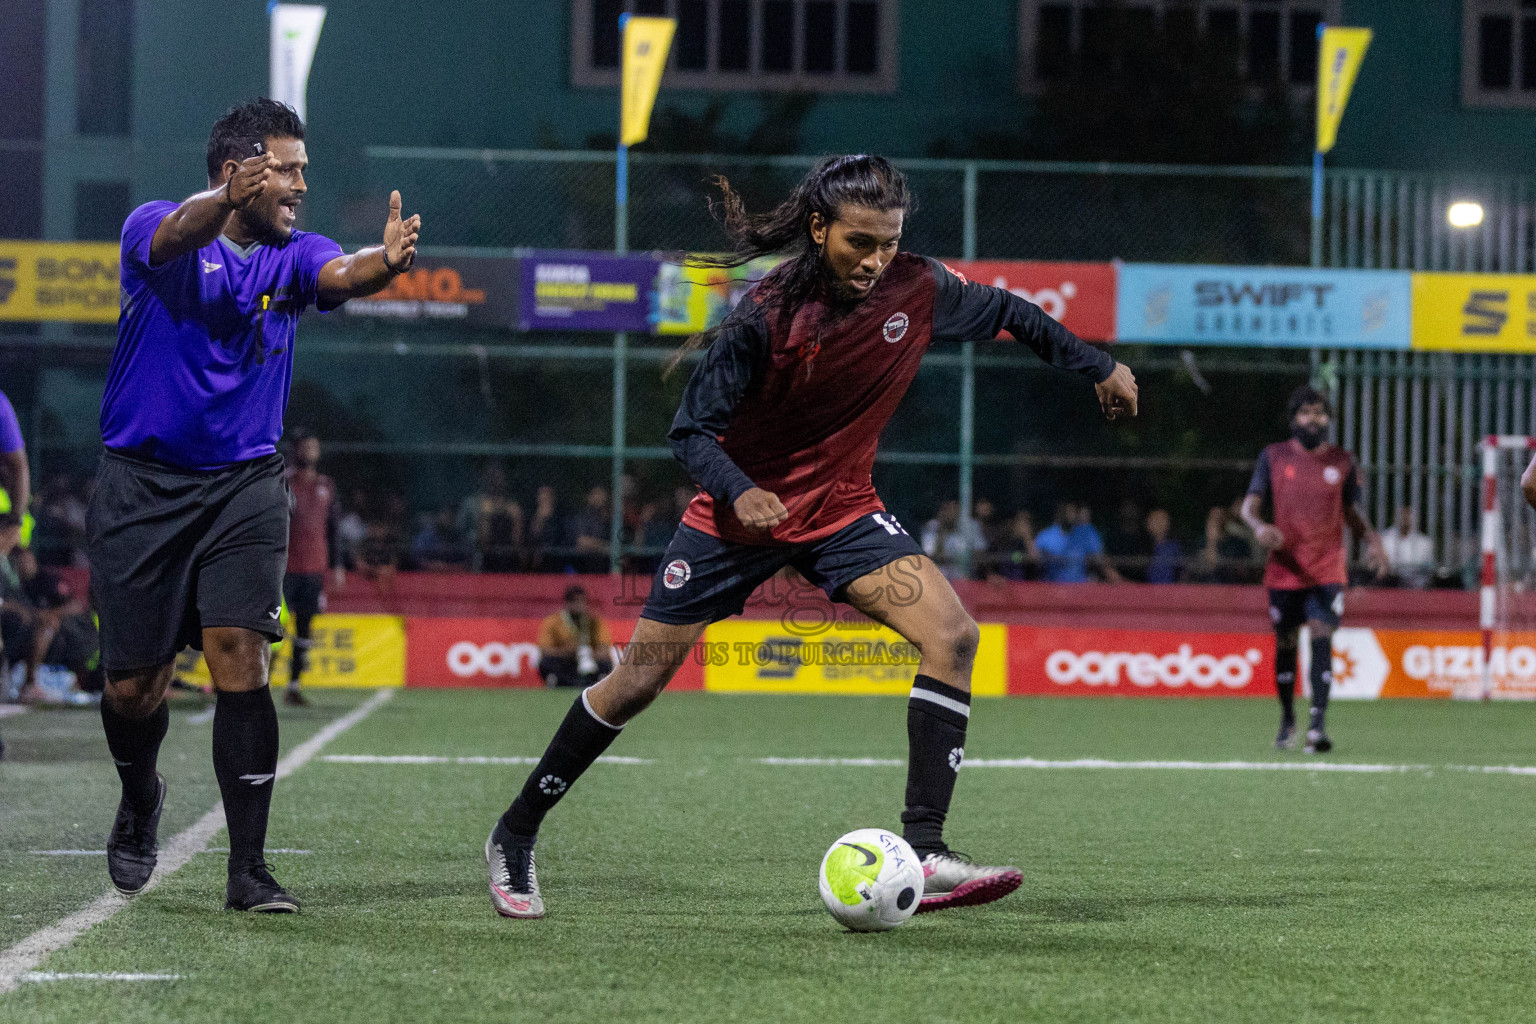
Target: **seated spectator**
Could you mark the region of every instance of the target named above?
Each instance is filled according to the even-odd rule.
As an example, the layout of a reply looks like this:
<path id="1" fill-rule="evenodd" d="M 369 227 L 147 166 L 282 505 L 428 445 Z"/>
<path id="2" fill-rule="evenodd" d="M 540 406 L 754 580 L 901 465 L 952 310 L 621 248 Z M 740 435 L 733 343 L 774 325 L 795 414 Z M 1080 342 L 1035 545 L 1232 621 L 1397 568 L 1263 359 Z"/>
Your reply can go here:
<path id="1" fill-rule="evenodd" d="M 607 570 L 610 545 L 611 514 L 609 491 L 601 486 L 594 486 L 589 490 L 584 507 L 573 517 L 569 532 L 577 552 L 574 563 L 579 572 L 602 572 Z"/>
<path id="2" fill-rule="evenodd" d="M 1261 577 L 1263 561 L 1260 550 L 1251 531 L 1241 516 L 1242 497 L 1238 497 L 1226 511 L 1222 521 L 1222 536 L 1217 548 L 1227 576 L 1222 582 L 1241 583 L 1257 583 Z"/>
<path id="3" fill-rule="evenodd" d="M 368 521 L 365 525 L 365 535 L 357 551 L 357 571 L 369 578 L 386 584 L 400 568 L 402 549 L 401 537 L 390 521 L 381 518 Z"/>
<path id="4" fill-rule="evenodd" d="M 86 540 L 86 504 L 69 473 L 57 473 L 50 476 L 31 504 L 36 513 L 36 525 L 31 546 L 41 564 L 59 567 L 82 564 Z"/>
<path id="5" fill-rule="evenodd" d="M 79 690 L 99 693 L 105 684 L 99 661 L 99 638 L 94 619 L 88 612 L 84 601 L 75 595 L 61 577 L 39 566 L 32 550 L 16 548 L 10 558 L 14 576 L 9 571 L 0 587 L 0 646 L 13 660 L 25 662 L 24 679 L 17 698 L 23 702 L 36 701 L 41 695 L 38 685 L 38 669 L 42 664 L 63 665 L 76 675 Z"/>
<path id="6" fill-rule="evenodd" d="M 607 626 L 600 617 L 590 612 L 586 592 L 581 586 L 571 586 L 564 592 L 564 609 L 543 619 L 538 630 L 537 641 L 540 652 L 539 673 L 547 686 L 589 686 L 612 671 L 612 642 Z"/>
<path id="7" fill-rule="evenodd" d="M 1079 507 L 1069 502 L 1058 503 L 1054 522 L 1036 536 L 1035 543 L 1042 565 L 1042 578 L 1048 582 L 1065 583 L 1085 583 L 1091 580 L 1088 569 L 1092 567 L 1108 582 L 1122 582 L 1118 572 L 1105 560 L 1102 539 L 1091 522 L 1091 510 L 1086 506 Z"/>
<path id="8" fill-rule="evenodd" d="M 1416 510 L 1411 506 L 1399 507 L 1394 525 L 1381 532 L 1381 539 L 1389 560 L 1389 573 L 1388 582 L 1392 585 L 1420 589 L 1427 588 L 1435 572 L 1434 545 L 1430 538 L 1415 528 Z"/>
<path id="9" fill-rule="evenodd" d="M 1178 582 L 1183 570 L 1184 552 L 1181 544 L 1171 536 L 1171 518 L 1165 509 L 1155 509 L 1148 513 L 1146 520 L 1146 532 L 1151 544 L 1150 560 L 1147 571 L 1146 582 L 1153 584 L 1169 584 Z"/>
<path id="10" fill-rule="evenodd" d="M 359 564 L 359 552 L 366 536 L 367 531 L 364 513 L 368 505 L 367 495 L 365 491 L 358 489 L 353 491 L 351 502 L 342 512 L 338 520 L 337 531 L 337 541 L 342 565 L 349 570 L 355 570 Z"/>
<path id="11" fill-rule="evenodd" d="M 422 515 L 420 528 L 411 543 L 410 553 L 415 569 L 422 571 L 457 571 L 469 568 L 470 562 L 469 554 L 465 549 L 456 527 L 455 515 L 451 507 L 445 507 L 435 513 Z"/>
<path id="12" fill-rule="evenodd" d="M 1000 521 L 997 516 L 995 507 L 989 498 L 979 497 L 973 503 L 972 516 L 982 542 L 982 551 L 994 551 L 1007 540 L 1007 532 L 1012 524 L 1007 521 Z"/>
<path id="13" fill-rule="evenodd" d="M 1142 511 L 1134 501 L 1127 499 L 1120 506 L 1114 523 L 1104 538 L 1105 552 L 1110 561 L 1125 578 L 1136 581 L 1146 581 L 1147 563 L 1153 551 L 1150 539 L 1144 528 Z"/>
<path id="14" fill-rule="evenodd" d="M 985 541 L 974 517 L 961 527 L 959 500 L 949 499 L 942 503 L 935 518 L 929 521 L 922 530 L 920 541 L 923 550 L 948 579 L 965 579 L 964 562 L 968 559 L 974 563 L 977 555 L 985 551 Z"/>
<path id="15" fill-rule="evenodd" d="M 1235 584 L 1253 582 L 1256 577 L 1252 542 L 1248 535 L 1233 528 L 1230 521 L 1233 516 L 1229 509 L 1218 506 L 1209 510 L 1205 526 L 1204 543 L 1189 568 L 1188 578 L 1192 582 Z"/>
<path id="16" fill-rule="evenodd" d="M 460 510 L 459 525 L 462 534 L 471 540 L 475 571 L 498 572 L 513 572 L 523 567 L 523 513 L 520 505 L 509 496 L 504 470 L 500 462 L 487 462 L 483 470 L 480 491 L 466 498 Z"/>
<path id="17" fill-rule="evenodd" d="M 549 552 L 563 546 L 565 540 L 560 521 L 556 491 L 551 485 L 540 485 L 535 493 L 535 508 L 526 533 L 530 570 L 536 572 L 558 571 L 557 556 Z"/>
<path id="18" fill-rule="evenodd" d="M 1037 578 L 1039 574 L 1039 554 L 1036 547 L 1032 518 L 1027 510 L 1018 510 L 1009 522 L 1010 528 L 1006 537 L 1000 539 L 998 547 L 994 549 L 990 560 L 993 572 L 997 576 L 1008 580 L 1019 581 Z"/>

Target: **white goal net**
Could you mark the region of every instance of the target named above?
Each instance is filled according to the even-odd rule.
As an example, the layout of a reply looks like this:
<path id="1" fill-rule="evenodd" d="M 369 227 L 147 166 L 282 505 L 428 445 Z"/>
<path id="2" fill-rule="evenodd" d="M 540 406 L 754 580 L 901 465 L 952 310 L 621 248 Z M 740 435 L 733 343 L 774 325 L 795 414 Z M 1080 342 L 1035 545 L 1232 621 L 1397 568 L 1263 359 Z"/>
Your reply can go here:
<path id="1" fill-rule="evenodd" d="M 1536 438 L 1521 436 L 1489 436 L 1482 444 L 1482 552 L 1480 609 L 1482 648 L 1473 683 L 1455 689 L 1454 696 L 1464 699 L 1536 699 L 1536 513 L 1525 500 L 1520 479 L 1536 448 Z"/>

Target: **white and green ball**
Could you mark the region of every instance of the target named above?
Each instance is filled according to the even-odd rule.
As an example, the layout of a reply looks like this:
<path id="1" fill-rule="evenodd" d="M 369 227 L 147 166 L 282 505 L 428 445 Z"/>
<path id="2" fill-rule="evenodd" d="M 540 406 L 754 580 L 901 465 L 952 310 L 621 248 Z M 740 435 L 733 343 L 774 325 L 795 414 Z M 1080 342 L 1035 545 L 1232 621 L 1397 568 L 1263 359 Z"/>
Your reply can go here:
<path id="1" fill-rule="evenodd" d="M 924 875 L 921 863 L 911 846 L 902 838 L 885 829 L 867 828 L 851 832 L 838 839 L 829 849 L 821 862 L 819 888 L 822 899 L 833 917 L 850 930 L 863 932 L 889 930 L 902 924 L 916 911 L 923 892 Z"/>

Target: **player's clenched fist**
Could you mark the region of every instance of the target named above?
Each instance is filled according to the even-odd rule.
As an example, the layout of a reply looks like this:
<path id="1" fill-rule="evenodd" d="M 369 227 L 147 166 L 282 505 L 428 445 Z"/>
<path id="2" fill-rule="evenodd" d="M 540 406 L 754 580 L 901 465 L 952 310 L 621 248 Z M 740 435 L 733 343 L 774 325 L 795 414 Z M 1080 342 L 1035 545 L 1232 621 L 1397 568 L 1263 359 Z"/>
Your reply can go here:
<path id="1" fill-rule="evenodd" d="M 243 209 L 265 192 L 281 163 L 275 155 L 269 152 L 243 160 L 226 184 L 226 201 L 236 209 Z"/>
<path id="2" fill-rule="evenodd" d="M 767 530 L 787 519 L 787 510 L 776 495 L 761 488 L 753 487 L 737 498 L 733 505 L 734 512 L 741 523 L 748 527 Z"/>
<path id="3" fill-rule="evenodd" d="M 1136 417 L 1139 391 L 1135 378 L 1127 366 L 1117 362 L 1110 376 L 1095 386 L 1097 396 L 1106 419 L 1115 420 L 1123 414 L 1129 417 Z"/>

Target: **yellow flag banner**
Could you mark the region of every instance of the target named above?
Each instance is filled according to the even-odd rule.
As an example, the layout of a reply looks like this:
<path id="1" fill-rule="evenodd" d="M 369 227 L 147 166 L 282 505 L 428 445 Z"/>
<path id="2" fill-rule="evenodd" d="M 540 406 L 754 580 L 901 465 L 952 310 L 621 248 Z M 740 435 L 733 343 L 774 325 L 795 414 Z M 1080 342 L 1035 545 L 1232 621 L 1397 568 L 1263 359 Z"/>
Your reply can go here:
<path id="1" fill-rule="evenodd" d="M 621 142 L 626 147 L 647 139 L 650 118 L 676 25 L 675 19 L 631 16 L 625 19 L 623 27 Z"/>
<path id="2" fill-rule="evenodd" d="M 1317 90 L 1317 128 L 1316 151 L 1326 153 L 1334 146 L 1340 122 L 1366 51 L 1373 35 L 1371 29 L 1357 28 L 1329 27 L 1324 29 L 1320 43 Z"/>
<path id="3" fill-rule="evenodd" d="M 59 321 L 116 323 L 119 311 L 119 245 L 111 242 L 47 242 L 0 240 L 0 321 Z"/>
<path id="4" fill-rule="evenodd" d="M 1497 353 L 1536 352 L 1536 275 L 1416 273 L 1412 274 L 1412 348 L 1422 350 Z"/>

